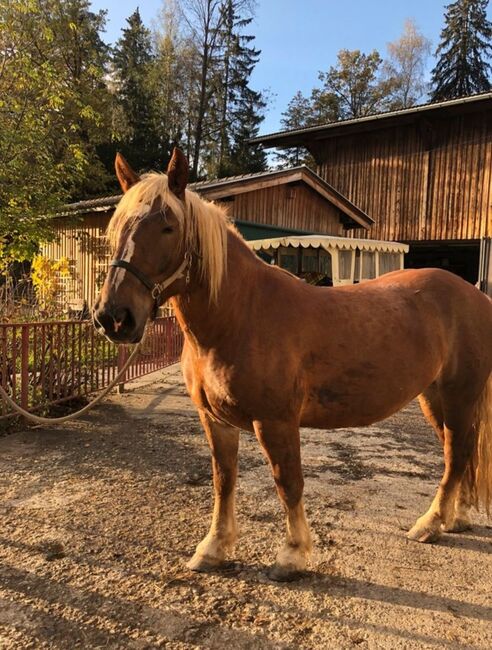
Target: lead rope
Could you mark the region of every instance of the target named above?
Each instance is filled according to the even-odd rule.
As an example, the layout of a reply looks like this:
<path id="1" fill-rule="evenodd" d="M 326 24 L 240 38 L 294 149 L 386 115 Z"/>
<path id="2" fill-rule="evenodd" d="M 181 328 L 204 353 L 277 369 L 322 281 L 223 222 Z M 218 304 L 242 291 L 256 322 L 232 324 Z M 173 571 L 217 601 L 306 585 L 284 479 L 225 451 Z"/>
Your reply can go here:
<path id="1" fill-rule="evenodd" d="M 69 415 L 60 417 L 50 418 L 35 415 L 24 409 L 17 404 L 0 385 L 0 394 L 7 403 L 13 410 L 22 415 L 28 420 L 38 425 L 49 424 L 58 424 L 75 419 L 91 409 L 105 397 L 120 380 L 123 376 L 140 349 L 145 339 L 145 333 L 143 338 L 136 346 L 121 370 L 108 386 L 93 400 L 81 409 Z M 152 289 L 151 294 L 157 308 L 159 299 L 163 291 L 176 280 L 182 278 L 185 270 L 187 270 L 186 277 L 186 285 L 188 285 L 190 280 L 190 272 L 191 254 L 186 252 L 182 263 L 172 275 L 161 283 L 156 283 Z M 119 264 L 113 264 L 115 267 Z"/>
<path id="2" fill-rule="evenodd" d="M 8 394 L 0 385 L 0 394 L 12 409 L 22 415 L 28 420 L 38 425 L 51 424 L 59 424 L 77 418 L 94 407 L 98 403 L 110 392 L 123 376 L 142 346 L 144 339 L 136 345 L 136 346 L 122 368 L 117 375 L 103 391 L 88 404 L 81 409 L 68 415 L 60 417 L 50 418 L 35 415 L 19 406 Z"/>

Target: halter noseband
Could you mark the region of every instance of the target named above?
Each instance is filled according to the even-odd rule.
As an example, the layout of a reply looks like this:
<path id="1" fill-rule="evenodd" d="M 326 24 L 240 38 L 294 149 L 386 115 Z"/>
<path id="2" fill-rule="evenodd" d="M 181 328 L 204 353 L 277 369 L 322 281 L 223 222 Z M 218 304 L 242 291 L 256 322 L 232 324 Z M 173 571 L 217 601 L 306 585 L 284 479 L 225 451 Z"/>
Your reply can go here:
<path id="1" fill-rule="evenodd" d="M 124 269 L 128 271 L 132 274 L 149 290 L 154 301 L 154 317 L 160 305 L 160 298 L 165 289 L 178 279 L 182 277 L 185 270 L 187 269 L 186 279 L 186 283 L 189 284 L 189 268 L 191 261 L 191 254 L 186 251 L 183 261 L 176 271 L 168 278 L 160 283 L 153 283 L 148 277 L 132 264 L 122 259 L 115 259 L 110 262 L 110 267 L 115 267 Z"/>

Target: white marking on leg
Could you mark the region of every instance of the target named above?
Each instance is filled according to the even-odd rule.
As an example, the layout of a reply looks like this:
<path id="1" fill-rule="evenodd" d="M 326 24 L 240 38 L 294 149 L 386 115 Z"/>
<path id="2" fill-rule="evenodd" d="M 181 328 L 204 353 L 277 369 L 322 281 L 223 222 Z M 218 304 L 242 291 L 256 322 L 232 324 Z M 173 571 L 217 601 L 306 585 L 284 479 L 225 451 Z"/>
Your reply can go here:
<path id="1" fill-rule="evenodd" d="M 286 541 L 279 551 L 276 560 L 277 565 L 292 570 L 301 571 L 305 569 L 310 554 L 312 549 L 312 542 L 309 527 L 305 515 L 303 502 L 302 499 L 296 507 L 289 510 L 287 518 L 287 537 Z"/>

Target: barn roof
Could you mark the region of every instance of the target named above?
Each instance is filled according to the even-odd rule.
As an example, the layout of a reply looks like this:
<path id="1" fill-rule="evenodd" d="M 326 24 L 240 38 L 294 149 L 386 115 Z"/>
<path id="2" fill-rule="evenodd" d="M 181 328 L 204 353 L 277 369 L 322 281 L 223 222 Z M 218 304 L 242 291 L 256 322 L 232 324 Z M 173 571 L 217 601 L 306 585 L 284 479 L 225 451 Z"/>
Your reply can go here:
<path id="1" fill-rule="evenodd" d="M 208 200 L 222 200 L 235 195 L 284 184 L 303 183 L 319 194 L 322 198 L 336 207 L 359 226 L 368 228 L 374 223 L 373 219 L 309 168 L 303 165 L 296 167 L 280 170 L 274 170 L 188 184 L 189 189 L 196 192 Z M 61 217 L 97 212 L 106 212 L 112 210 L 121 198 L 121 194 L 83 201 L 66 205 L 62 211 L 54 216 Z"/>
<path id="2" fill-rule="evenodd" d="M 492 92 L 435 103 L 429 103 L 395 111 L 383 112 L 362 117 L 343 120 L 299 129 L 276 132 L 259 136 L 250 140 L 250 144 L 262 144 L 266 147 L 285 147 L 306 146 L 311 142 L 336 136 L 373 130 L 397 125 L 410 124 L 420 119 L 426 118 L 447 116 L 492 109 Z"/>

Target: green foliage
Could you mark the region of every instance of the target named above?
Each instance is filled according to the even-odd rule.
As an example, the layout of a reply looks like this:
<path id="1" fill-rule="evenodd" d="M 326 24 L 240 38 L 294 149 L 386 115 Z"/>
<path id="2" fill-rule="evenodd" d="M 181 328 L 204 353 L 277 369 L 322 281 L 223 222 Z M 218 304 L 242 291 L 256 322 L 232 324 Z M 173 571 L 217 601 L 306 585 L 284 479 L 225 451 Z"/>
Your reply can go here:
<path id="1" fill-rule="evenodd" d="M 196 172 L 213 175 L 261 170 L 266 163 L 262 150 L 248 147 L 247 140 L 257 133 L 265 105 L 263 96 L 249 87 L 249 79 L 260 54 L 252 45 L 253 37 L 243 34 L 252 17 L 250 0 L 193 0 L 168 0 L 164 14 L 164 28 L 153 34 L 143 25 L 138 9 L 130 17 L 110 60 L 110 49 L 102 40 L 106 17 L 105 12 L 92 12 L 89 0 L 0 0 L 0 265 L 4 271 L 14 260 L 33 259 L 41 242 L 54 237 L 49 215 L 57 212 L 63 203 L 112 191 L 114 152 L 120 148 L 138 169 L 163 169 L 175 144 L 184 147 Z M 200 12 L 208 11 L 204 21 Z"/>
<path id="2" fill-rule="evenodd" d="M 466 96 L 477 93 L 489 91 L 491 87 L 489 76 L 491 67 L 488 61 L 492 48 L 492 23 L 486 19 L 486 11 L 489 0 L 457 0 L 446 7 L 445 26 L 441 33 L 441 42 L 436 52 L 438 59 L 437 63 L 432 73 L 432 101 L 441 101 Z"/>
<path id="3" fill-rule="evenodd" d="M 332 122 L 339 119 L 339 103 L 334 93 L 326 93 L 322 90 L 314 88 L 309 99 L 299 91 L 295 95 L 282 115 L 281 122 L 283 128 L 287 130 L 295 130 Z M 315 170 L 316 164 L 311 154 L 306 152 L 304 148 L 297 147 L 278 151 L 276 155 L 276 162 L 280 168 L 305 164 Z"/>
<path id="4" fill-rule="evenodd" d="M 378 75 L 382 60 L 378 52 L 374 51 L 367 55 L 358 51 L 341 50 L 338 54 L 338 66 L 331 66 L 327 72 L 320 72 L 318 77 L 323 87 L 313 89 L 309 99 L 298 92 L 292 99 L 282 117 L 281 124 L 286 129 L 299 129 L 344 119 L 359 117 L 375 112 L 381 107 L 384 94 L 382 85 Z M 280 167 L 302 164 L 315 168 L 315 162 L 311 155 L 297 149 L 289 149 L 277 153 L 277 162 Z"/>
<path id="5" fill-rule="evenodd" d="M 406 20 L 402 37 L 387 45 L 388 53 L 385 61 L 376 50 L 366 54 L 358 50 L 340 50 L 337 56 L 337 64 L 318 76 L 322 86 L 313 88 L 309 97 L 297 92 L 282 115 L 281 124 L 285 130 L 296 130 L 342 120 L 358 118 L 388 110 L 397 110 L 410 107 L 420 100 L 426 89 L 424 81 L 425 63 L 429 54 L 430 42 L 422 34 L 412 20 Z M 276 161 L 280 167 L 302 164 L 315 167 L 315 162 L 311 154 L 297 148 L 276 152 Z"/>
<path id="6" fill-rule="evenodd" d="M 103 72 L 98 53 L 91 52 L 90 45 L 96 49 L 102 45 L 97 40 L 99 31 L 104 25 L 104 14 L 93 15 L 88 10 L 88 3 L 82 0 L 0 0 L 0 263 L 3 269 L 13 261 L 31 258 L 37 250 L 38 242 L 52 237 L 50 220 L 45 216 L 57 209 L 62 202 L 81 193 L 86 194 L 85 182 L 90 178 L 93 167 L 95 132 L 103 126 L 101 87 Z"/>
<path id="7" fill-rule="evenodd" d="M 171 46 L 180 63 L 173 80 L 174 89 L 166 93 L 166 106 L 171 107 L 173 116 L 179 115 L 179 104 L 185 113 L 179 129 L 174 122 L 167 131 L 175 144 L 179 143 L 187 153 L 191 163 L 191 177 L 195 179 L 206 176 L 215 177 L 264 169 L 265 159 L 263 152 L 257 147 L 250 148 L 246 141 L 257 134 L 266 104 L 263 94 L 251 88 L 249 79 L 261 53 L 253 46 L 254 36 L 244 33 L 252 20 L 254 3 L 250 0 L 167 0 L 163 17 L 163 27 L 159 34 L 166 81 L 160 86 L 169 88 L 167 71 L 176 72 L 163 55 Z"/>
<path id="8" fill-rule="evenodd" d="M 382 62 L 379 53 L 375 50 L 368 54 L 364 54 L 359 50 L 352 51 L 344 49 L 337 54 L 338 62 L 336 66 L 332 66 L 328 71 L 319 73 L 319 78 L 323 85 L 321 93 L 327 98 L 332 96 L 334 101 L 338 102 L 339 114 L 342 119 L 357 118 L 376 112 L 380 108 L 383 95 L 382 88 L 378 78 L 378 72 Z"/>
<path id="9" fill-rule="evenodd" d="M 263 114 L 266 104 L 263 94 L 252 89 L 249 84 L 250 77 L 262 53 L 253 46 L 255 36 L 244 34 L 245 29 L 250 26 L 253 17 L 244 13 L 244 2 L 233 0 L 226 0 L 220 5 L 221 19 L 221 27 L 219 31 L 218 50 L 212 77 L 212 97 L 214 97 L 217 129 L 210 129 L 207 145 L 207 172 L 214 177 L 221 177 L 249 172 L 257 172 L 265 169 L 266 163 L 264 152 L 260 147 L 248 145 L 248 140 L 258 134 L 259 126 L 263 120 Z"/>
<path id="10" fill-rule="evenodd" d="M 122 36 L 118 41 L 113 56 L 113 67 L 115 87 L 115 114 L 122 118 L 115 120 L 115 129 L 114 138 L 125 155 L 140 169 L 160 169 L 169 155 L 169 146 L 165 139 L 166 129 L 162 132 L 159 128 L 158 111 L 159 104 L 155 87 L 157 73 L 156 58 L 153 49 L 150 31 L 144 26 L 138 8 L 127 20 L 128 26 L 123 29 Z"/>
<path id="11" fill-rule="evenodd" d="M 160 135 L 162 149 L 170 155 L 173 145 L 180 145 L 190 158 L 191 154 L 191 132 L 198 101 L 196 91 L 198 70 L 200 64 L 196 48 L 184 39 L 181 30 L 179 13 L 174 3 L 169 2 L 162 8 L 161 23 L 154 36 L 155 61 L 150 70 L 149 81 L 152 87 L 158 131 Z"/>

